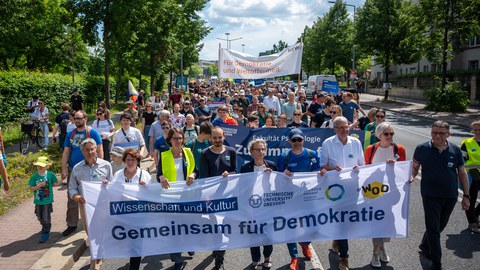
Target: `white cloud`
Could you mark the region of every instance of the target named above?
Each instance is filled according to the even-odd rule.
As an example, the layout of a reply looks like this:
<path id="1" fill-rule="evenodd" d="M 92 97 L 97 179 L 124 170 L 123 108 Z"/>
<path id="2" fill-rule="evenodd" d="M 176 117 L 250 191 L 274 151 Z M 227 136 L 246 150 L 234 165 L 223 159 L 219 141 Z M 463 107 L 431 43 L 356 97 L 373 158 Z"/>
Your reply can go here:
<path id="1" fill-rule="evenodd" d="M 311 26 L 316 19 L 324 15 L 332 5 L 325 0 L 216 0 L 211 0 L 207 5 L 200 15 L 213 29 L 209 35 L 201 42 L 205 44 L 200 54 L 200 59 L 210 60 L 214 60 L 218 59 L 218 44 L 221 43 L 222 47 L 226 47 L 226 42 L 217 38 L 226 39 L 225 33 L 230 33 L 229 40 L 240 38 L 242 39 L 231 41 L 231 50 L 242 51 L 242 44 L 244 44 L 245 53 L 256 55 L 260 52 L 272 49 L 273 45 L 280 40 L 284 41 L 291 45 L 295 44 L 306 26 Z M 364 0 L 350 0 L 346 2 L 358 6 L 363 4 Z"/>

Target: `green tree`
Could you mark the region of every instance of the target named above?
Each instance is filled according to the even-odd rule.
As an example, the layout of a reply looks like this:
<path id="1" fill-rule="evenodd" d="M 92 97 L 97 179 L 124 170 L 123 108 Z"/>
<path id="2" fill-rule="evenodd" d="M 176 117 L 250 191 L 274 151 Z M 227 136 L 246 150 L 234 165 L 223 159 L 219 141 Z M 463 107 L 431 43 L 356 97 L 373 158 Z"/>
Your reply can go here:
<path id="1" fill-rule="evenodd" d="M 398 64 L 403 63 L 407 64 L 415 62 L 420 59 L 420 55 L 418 47 L 415 43 L 415 34 L 411 30 L 414 22 L 412 9 L 413 5 L 410 1 L 394 0 L 366 0 L 365 4 L 357 11 L 356 32 L 356 39 L 359 40 L 359 46 L 361 50 L 375 55 L 376 59 L 383 64 L 387 83 L 389 81 L 390 67 L 392 63 Z"/>
<path id="2" fill-rule="evenodd" d="M 479 33 L 480 9 L 480 1 L 476 0 L 420 0 L 418 4 L 418 22 L 414 30 L 423 33 L 422 44 L 423 51 L 429 61 L 442 66 L 441 76 L 442 82 L 441 90 L 445 89 L 447 82 L 447 65 L 449 61 L 453 59 L 454 55 L 460 51 L 465 44 L 468 44 L 468 39 Z"/>
<path id="3" fill-rule="evenodd" d="M 272 50 L 268 50 L 264 52 L 260 52 L 259 55 L 260 56 L 269 55 L 277 53 L 282 51 L 289 46 L 288 43 L 285 42 L 281 40 L 279 40 L 278 43 L 273 45 L 273 49 Z"/>

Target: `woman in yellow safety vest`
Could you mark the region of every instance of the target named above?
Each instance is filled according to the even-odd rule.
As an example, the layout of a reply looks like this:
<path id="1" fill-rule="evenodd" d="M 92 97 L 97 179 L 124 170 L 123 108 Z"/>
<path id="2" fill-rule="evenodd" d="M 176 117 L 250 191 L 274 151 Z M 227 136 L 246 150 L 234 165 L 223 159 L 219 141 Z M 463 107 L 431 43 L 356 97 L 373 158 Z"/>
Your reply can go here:
<path id="1" fill-rule="evenodd" d="M 466 168 L 468 173 L 472 180 L 470 186 L 469 193 L 470 206 L 466 213 L 467 219 L 469 223 L 468 229 L 475 233 L 480 233 L 480 204 L 475 207 L 476 202 L 480 184 L 480 120 L 472 122 L 471 126 L 474 137 L 470 138 L 464 140 L 461 145 L 461 149 L 464 155 Z"/>
<path id="2" fill-rule="evenodd" d="M 163 188 L 168 189 L 171 182 L 182 181 L 186 181 L 186 185 L 191 185 L 198 175 L 198 171 L 195 170 L 195 162 L 191 149 L 182 147 L 184 138 L 183 130 L 179 128 L 172 128 L 165 139 L 170 149 L 160 153 L 157 169 L 157 180 L 159 181 Z M 171 253 L 170 258 L 175 264 L 174 269 L 183 269 L 184 264 L 184 260 L 181 255 L 181 253 Z M 195 253 L 189 252 L 190 257 Z"/>

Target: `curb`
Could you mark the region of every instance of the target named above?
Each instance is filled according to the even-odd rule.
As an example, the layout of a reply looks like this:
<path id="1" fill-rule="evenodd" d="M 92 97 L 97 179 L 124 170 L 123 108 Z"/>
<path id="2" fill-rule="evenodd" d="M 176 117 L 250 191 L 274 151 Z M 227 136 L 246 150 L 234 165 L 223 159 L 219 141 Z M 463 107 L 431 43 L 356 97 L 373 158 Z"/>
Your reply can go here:
<path id="1" fill-rule="evenodd" d="M 48 269 L 57 270 L 66 270 L 71 269 L 74 264 L 80 257 L 86 249 L 87 245 L 86 241 L 87 237 L 86 232 L 82 230 L 69 237 L 61 239 L 62 240 L 58 241 L 45 253 L 34 264 L 29 270 L 43 270 Z"/>

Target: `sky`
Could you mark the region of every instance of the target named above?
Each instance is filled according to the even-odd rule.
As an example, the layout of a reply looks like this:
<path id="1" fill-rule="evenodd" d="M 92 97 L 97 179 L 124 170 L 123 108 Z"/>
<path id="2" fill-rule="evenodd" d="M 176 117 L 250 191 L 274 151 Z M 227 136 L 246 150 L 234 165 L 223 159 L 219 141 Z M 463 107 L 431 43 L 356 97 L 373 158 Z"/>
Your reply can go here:
<path id="1" fill-rule="evenodd" d="M 200 60 L 218 60 L 218 48 L 220 43 L 223 49 L 227 47 L 227 42 L 217 38 L 227 39 L 226 33 L 230 33 L 229 38 L 231 46 L 231 50 L 242 52 L 242 48 L 245 53 L 256 56 L 261 52 L 272 49 L 274 44 L 281 40 L 285 42 L 289 45 L 294 45 L 297 41 L 306 26 L 311 27 L 318 17 L 322 17 L 330 8 L 333 4 L 329 3 L 328 0 L 210 0 L 205 8 L 198 14 L 207 22 L 207 26 L 214 28 L 210 33 L 202 42 L 205 45 L 200 53 Z M 364 4 L 364 0 L 349 0 L 345 3 L 358 7 Z M 353 17 L 353 7 L 347 6 L 348 13 Z M 242 38 L 238 40 L 232 39 Z"/>

